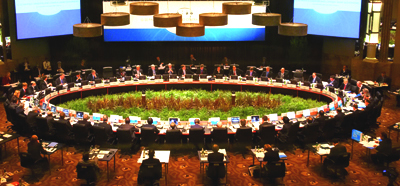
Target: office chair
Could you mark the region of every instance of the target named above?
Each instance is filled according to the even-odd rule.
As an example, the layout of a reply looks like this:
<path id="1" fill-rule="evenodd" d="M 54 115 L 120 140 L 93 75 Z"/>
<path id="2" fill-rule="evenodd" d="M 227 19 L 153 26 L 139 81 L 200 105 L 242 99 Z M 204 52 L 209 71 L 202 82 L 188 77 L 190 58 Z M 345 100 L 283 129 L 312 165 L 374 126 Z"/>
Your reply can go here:
<path id="1" fill-rule="evenodd" d="M 211 131 L 211 136 L 212 142 L 213 144 L 217 144 L 221 149 L 225 149 L 227 148 L 229 144 L 228 137 L 228 129 L 226 128 L 214 128 L 212 132 Z"/>
<path id="2" fill-rule="evenodd" d="M 204 147 L 204 129 L 202 128 L 192 128 L 190 129 L 189 130 L 189 143 L 193 144 L 197 150 L 199 150 Z"/>
<path id="3" fill-rule="evenodd" d="M 154 129 L 150 128 L 143 127 L 142 129 L 141 127 L 141 145 L 147 147 L 152 144 L 153 144 L 157 141 L 157 137 L 158 137 L 156 133 L 155 134 Z"/>
<path id="4" fill-rule="evenodd" d="M 118 148 L 121 149 L 121 157 L 122 155 L 122 154 L 126 154 L 130 156 L 132 158 L 131 152 L 132 154 L 132 148 L 134 147 L 135 143 L 135 137 L 132 137 L 132 134 L 130 129 L 118 128 L 117 130 Z"/>
<path id="5" fill-rule="evenodd" d="M 82 179 L 86 180 L 87 185 L 95 185 L 96 180 L 97 182 L 96 167 L 93 165 L 87 165 L 79 164 L 76 166 L 77 178 L 78 179 Z"/>

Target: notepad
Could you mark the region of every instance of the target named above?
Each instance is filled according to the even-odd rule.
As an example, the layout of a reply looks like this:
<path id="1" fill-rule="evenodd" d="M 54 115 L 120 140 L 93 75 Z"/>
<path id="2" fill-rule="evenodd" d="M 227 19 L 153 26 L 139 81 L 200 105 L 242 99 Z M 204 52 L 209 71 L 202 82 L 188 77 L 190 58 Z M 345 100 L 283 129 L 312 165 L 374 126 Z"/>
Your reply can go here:
<path id="1" fill-rule="evenodd" d="M 8 134 L 4 134 L 3 137 L 8 138 L 12 136 L 13 135 Z"/>
<path id="2" fill-rule="evenodd" d="M 109 154 L 109 151 L 106 151 L 102 150 L 98 153 L 101 154 Z"/>
<path id="3" fill-rule="evenodd" d="M 104 154 L 98 154 L 97 157 L 98 159 L 102 159 L 104 156 Z"/>

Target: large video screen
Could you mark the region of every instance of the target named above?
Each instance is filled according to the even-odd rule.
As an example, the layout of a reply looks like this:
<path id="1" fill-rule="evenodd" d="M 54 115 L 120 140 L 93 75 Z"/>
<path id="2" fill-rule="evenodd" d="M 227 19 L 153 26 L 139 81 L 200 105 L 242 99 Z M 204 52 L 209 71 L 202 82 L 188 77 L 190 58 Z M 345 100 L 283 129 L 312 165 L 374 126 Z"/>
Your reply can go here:
<path id="1" fill-rule="evenodd" d="M 166 28 L 153 27 L 153 16 L 146 16 L 130 15 L 130 24 L 125 26 L 104 26 L 104 40 L 111 42 L 145 41 L 265 41 L 265 27 L 261 26 L 252 25 L 252 17 L 251 13 L 246 15 L 228 15 L 228 24 L 224 26 L 205 26 L 205 35 L 200 37 L 186 37 L 176 36 L 176 27 Z M 203 13 L 218 12 L 222 12 L 222 3 L 227 1 L 157 1 L 159 4 L 159 13 L 178 13 L 182 14 L 182 23 L 199 23 L 199 14 Z M 129 1 L 126 6 L 114 6 L 109 2 L 103 2 L 103 12 L 129 12 L 129 4 L 133 1 Z M 266 8 L 265 6 L 252 6 L 252 13 L 265 12 Z"/>
<path id="2" fill-rule="evenodd" d="M 361 7 L 361 0 L 294 0 L 294 17 L 293 21 L 299 23 L 303 23 L 308 24 L 308 34 L 328 36 L 338 37 L 353 38 L 359 38 L 360 21 Z"/>
<path id="3" fill-rule="evenodd" d="M 64 35 L 73 34 L 73 25 L 81 22 L 81 11 L 80 0 L 15 0 L 17 39 L 26 39 L 44 37 Z"/>

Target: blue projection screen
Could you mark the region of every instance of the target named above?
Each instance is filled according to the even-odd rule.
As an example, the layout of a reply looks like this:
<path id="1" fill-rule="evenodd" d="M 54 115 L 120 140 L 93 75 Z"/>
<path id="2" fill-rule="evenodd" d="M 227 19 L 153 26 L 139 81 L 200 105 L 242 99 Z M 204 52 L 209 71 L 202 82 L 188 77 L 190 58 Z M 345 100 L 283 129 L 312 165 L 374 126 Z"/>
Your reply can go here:
<path id="1" fill-rule="evenodd" d="M 228 15 L 228 24 L 224 26 L 205 26 L 205 35 L 200 37 L 186 37 L 176 36 L 176 27 L 166 28 L 153 27 L 153 16 L 148 16 L 130 15 L 130 24 L 125 26 L 104 26 L 104 40 L 108 42 L 150 41 L 265 41 L 265 26 L 260 26 L 252 25 L 252 17 L 251 13 L 246 15 Z M 227 1 L 157 1 L 159 4 L 159 13 L 178 13 L 182 14 L 182 23 L 199 23 L 199 14 L 203 13 L 218 12 L 222 12 L 222 3 Z M 116 7 L 110 4 L 110 2 L 103 2 L 103 12 L 129 12 L 129 4 L 134 1 L 129 1 L 126 6 L 120 6 Z M 252 13 L 261 12 L 265 12 L 266 8 L 265 6 L 252 6 Z M 253 3 L 253 1 L 244 1 L 249 2 Z"/>
<path id="2" fill-rule="evenodd" d="M 73 34 L 73 25 L 81 22 L 81 15 L 80 0 L 15 0 L 16 19 L 17 35 L 17 39 L 28 39 L 33 38 L 55 36 Z"/>
<path id="3" fill-rule="evenodd" d="M 294 0 L 294 17 L 293 21 L 299 23 L 303 23 L 308 24 L 308 34 L 338 37 L 353 38 L 359 38 L 360 19 L 361 9 L 361 0 Z"/>

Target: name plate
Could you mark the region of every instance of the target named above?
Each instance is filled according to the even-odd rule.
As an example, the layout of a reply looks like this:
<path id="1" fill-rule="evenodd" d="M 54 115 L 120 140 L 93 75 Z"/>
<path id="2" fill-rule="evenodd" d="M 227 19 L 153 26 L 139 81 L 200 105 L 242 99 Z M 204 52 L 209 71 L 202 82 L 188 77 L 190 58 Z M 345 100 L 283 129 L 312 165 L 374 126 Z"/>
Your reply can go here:
<path id="1" fill-rule="evenodd" d="M 110 82 L 111 87 L 112 86 L 116 86 L 119 85 L 119 82 Z M 96 86 L 97 86 L 97 85 L 96 84 Z"/>
<path id="2" fill-rule="evenodd" d="M 309 87 L 307 86 L 300 86 L 300 89 L 305 90 L 309 90 Z"/>
<path id="3" fill-rule="evenodd" d="M 146 83 L 150 84 L 154 84 L 156 82 L 154 80 L 150 80 Z"/>
<path id="4" fill-rule="evenodd" d="M 63 90 L 59 90 L 59 94 L 62 94 L 67 93 L 67 89 L 61 89 Z"/>
<path id="5" fill-rule="evenodd" d="M 141 84 L 145 84 L 149 81 L 145 80 L 139 80 L 139 83 Z"/>
<path id="6" fill-rule="evenodd" d="M 45 98 L 45 100 L 48 100 L 50 97 L 50 95 L 47 95 Z"/>
<path id="7" fill-rule="evenodd" d="M 224 82 L 224 79 L 215 79 L 215 82 Z"/>
<path id="8" fill-rule="evenodd" d="M 125 81 L 124 84 L 133 84 L 133 81 Z"/>
<path id="9" fill-rule="evenodd" d="M 283 86 L 283 83 L 273 83 L 273 86 Z"/>
<path id="10" fill-rule="evenodd" d="M 254 80 L 246 80 L 246 84 L 255 84 Z"/>
<path id="11" fill-rule="evenodd" d="M 259 85 L 268 85 L 269 82 L 267 81 L 261 81 L 260 80 Z"/>
<path id="12" fill-rule="evenodd" d="M 294 84 L 287 84 L 287 87 L 290 88 L 295 88 L 298 87 Z"/>
<path id="13" fill-rule="evenodd" d="M 229 81 L 231 83 L 238 83 L 238 80 L 236 79 L 232 80 L 231 78 Z"/>
<path id="14" fill-rule="evenodd" d="M 178 79 L 169 79 L 169 82 L 178 82 Z"/>
<path id="15" fill-rule="evenodd" d="M 184 79 L 184 82 L 193 82 L 193 79 L 189 78 L 188 79 Z"/>
<path id="16" fill-rule="evenodd" d="M 324 90 L 323 89 L 322 93 L 327 94 L 329 95 L 330 91 Z"/>
<path id="17" fill-rule="evenodd" d="M 69 91 L 78 91 L 79 89 L 79 87 L 74 87 L 69 89 L 71 90 Z"/>
<path id="18" fill-rule="evenodd" d="M 321 89 L 317 88 L 312 88 L 311 90 L 315 92 L 321 92 Z"/>
<path id="19" fill-rule="evenodd" d="M 155 79 L 155 83 L 163 83 L 163 79 Z"/>
<path id="20" fill-rule="evenodd" d="M 82 89 L 90 89 L 91 87 L 91 85 L 86 85 L 82 86 Z"/>
<path id="21" fill-rule="evenodd" d="M 208 82 L 208 79 L 199 79 L 199 82 Z"/>
<path id="22" fill-rule="evenodd" d="M 102 83 L 98 83 L 100 84 L 95 84 L 95 87 L 104 87 L 104 84 Z"/>
<path id="23" fill-rule="evenodd" d="M 49 95 L 52 97 L 57 95 L 59 93 L 55 92 L 53 92 Z"/>

